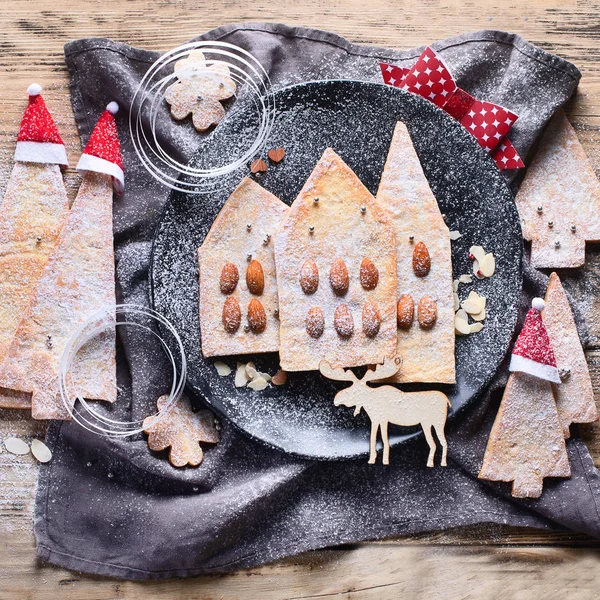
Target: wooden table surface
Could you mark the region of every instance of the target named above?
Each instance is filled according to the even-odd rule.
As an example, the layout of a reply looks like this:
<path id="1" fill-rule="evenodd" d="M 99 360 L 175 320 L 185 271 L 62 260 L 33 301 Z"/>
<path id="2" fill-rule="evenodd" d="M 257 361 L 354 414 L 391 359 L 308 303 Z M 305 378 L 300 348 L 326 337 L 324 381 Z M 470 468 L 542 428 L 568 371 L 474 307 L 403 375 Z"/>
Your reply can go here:
<path id="1" fill-rule="evenodd" d="M 518 33 L 531 42 L 575 63 L 583 73 L 581 84 L 567 111 L 596 169 L 600 174 L 600 3 L 589 0 L 534 0 L 500 3 L 493 0 L 468 1 L 408 0 L 403 2 L 387 0 L 291 0 L 284 2 L 233 0 L 99 0 L 92 2 L 68 0 L 3 0 L 0 9 L 0 187 L 3 191 L 12 163 L 15 138 L 26 101 L 25 90 L 32 81 L 43 83 L 45 94 L 66 144 L 71 164 L 75 165 L 81 149 L 69 101 L 68 76 L 63 59 L 63 43 L 79 37 L 103 36 L 148 49 L 168 50 L 211 28 L 229 22 L 268 20 L 331 30 L 353 41 L 398 48 L 414 47 L 466 31 L 500 29 Z M 546 598 L 594 598 L 600 595 L 600 542 L 575 534 L 550 535 L 543 532 L 490 525 L 315 552 L 259 568 L 227 575 L 163 582 L 125 582 L 71 572 L 36 562 L 31 519 L 37 469 L 32 457 L 16 457 L 4 452 L 0 456 L 0 599 L 35 599 L 184 598 L 188 599 L 361 598 L 532 598 L 534 593 Z M 0 411 L 0 440 L 10 435 L 42 437 L 45 426 L 16 411 Z M 600 340 L 600 295 L 585 300 L 588 322 L 596 340 Z M 597 280 L 600 272 L 600 247 L 589 247 L 584 276 Z M 587 352 L 598 400 L 600 396 L 600 343 Z M 584 434 L 596 462 L 600 466 L 600 425 L 586 427 Z M 66 174 L 70 193 L 74 197 L 79 179 L 72 169 Z"/>

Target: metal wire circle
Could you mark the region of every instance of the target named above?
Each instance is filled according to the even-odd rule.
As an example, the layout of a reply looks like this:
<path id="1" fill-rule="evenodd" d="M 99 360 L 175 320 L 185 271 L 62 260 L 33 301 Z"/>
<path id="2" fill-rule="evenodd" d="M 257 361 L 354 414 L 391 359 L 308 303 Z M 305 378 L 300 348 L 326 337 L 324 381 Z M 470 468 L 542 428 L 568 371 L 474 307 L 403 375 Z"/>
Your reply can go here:
<path id="1" fill-rule="evenodd" d="M 104 412 L 98 410 L 102 403 L 92 404 L 79 395 L 70 392 L 68 382 L 69 374 L 77 355 L 83 346 L 107 330 L 121 326 L 133 326 L 153 335 L 159 340 L 172 367 L 173 377 L 168 399 L 159 411 L 152 416 L 154 420 L 149 424 L 153 425 L 160 422 L 181 396 L 185 385 L 187 373 L 187 363 L 182 341 L 175 329 L 168 320 L 157 312 L 149 308 L 132 304 L 123 304 L 100 310 L 83 323 L 68 341 L 62 356 L 59 368 L 59 390 L 64 406 L 73 420 L 90 432 L 107 437 L 123 438 L 133 436 L 143 431 L 143 420 L 135 421 L 123 421 L 111 418 Z M 164 338 L 160 336 L 150 324 L 162 324 L 173 338 L 175 349 L 174 353 Z M 125 320 L 118 321 L 118 316 L 124 316 Z"/>
<path id="2" fill-rule="evenodd" d="M 182 45 L 164 54 L 148 69 L 134 95 L 129 114 L 129 129 L 135 151 L 141 163 L 156 180 L 171 189 L 189 194 L 208 194 L 215 190 L 222 178 L 242 167 L 262 153 L 273 124 L 275 113 L 275 103 L 268 74 L 255 57 L 244 49 L 228 43 L 216 41 L 199 41 Z M 160 141 L 157 131 L 157 115 L 166 102 L 164 98 L 166 88 L 183 77 L 209 73 L 210 66 L 226 64 L 236 85 L 236 103 L 241 97 L 239 90 L 243 92 L 243 106 L 253 105 L 257 115 L 257 134 L 252 142 L 237 159 L 218 167 L 202 169 L 178 161 Z M 193 50 L 199 50 L 205 55 L 206 63 L 180 72 L 163 75 L 176 61 L 188 57 Z"/>

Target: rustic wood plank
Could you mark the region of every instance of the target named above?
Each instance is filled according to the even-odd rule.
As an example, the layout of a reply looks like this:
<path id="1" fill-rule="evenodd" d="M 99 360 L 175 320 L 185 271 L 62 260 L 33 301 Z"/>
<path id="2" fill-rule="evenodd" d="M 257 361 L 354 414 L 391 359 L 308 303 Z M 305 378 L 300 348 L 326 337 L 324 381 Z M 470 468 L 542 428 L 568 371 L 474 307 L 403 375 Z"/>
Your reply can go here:
<path id="1" fill-rule="evenodd" d="M 268 20 L 332 30 L 356 42 L 403 48 L 416 46 L 465 31 L 489 28 L 515 31 L 527 39 L 578 64 L 584 76 L 577 94 L 566 109 L 596 170 L 600 175 L 600 33 L 596 25 L 600 2 L 591 0 L 534 0 L 506 3 L 501 9 L 491 0 L 452 2 L 407 0 L 400 5 L 382 0 L 348 0 L 324 3 L 319 0 L 298 0 L 287 3 L 231 1 L 199 4 L 195 1 L 105 0 L 101 3 L 60 0 L 13 0 L 0 8 L 0 76 L 2 107 L 0 114 L 0 187 L 3 191 L 11 167 L 15 136 L 26 100 L 24 91 L 31 81 L 40 81 L 46 89 L 44 94 L 62 132 L 72 166 L 78 160 L 80 145 L 69 101 L 68 78 L 61 51 L 66 40 L 88 36 L 110 37 L 140 47 L 164 51 L 222 23 L 255 20 Z M 596 541 L 575 534 L 556 534 L 490 525 L 417 536 L 389 542 L 318 552 L 237 574 L 166 583 L 129 583 L 88 577 L 35 563 L 31 524 L 32 505 L 37 468 L 31 457 L 13 457 L 0 453 L 0 533 L 6 549 L 0 558 L 0 598 L 131 598 L 143 593 L 146 598 L 326 598 L 334 596 L 348 598 L 443 597 L 450 598 L 479 597 L 493 598 L 528 597 L 533 586 L 548 598 L 562 597 L 555 583 L 560 582 L 576 598 L 591 598 L 597 590 L 598 553 Z M 582 300 L 594 339 L 594 349 L 587 354 L 600 404 L 600 246 L 591 246 L 581 284 L 571 291 Z M 0 411 L 0 439 L 13 435 L 42 437 L 44 428 L 17 411 Z M 600 466 L 600 424 L 582 428 L 596 462 Z M 72 168 L 66 175 L 70 196 L 74 199 L 79 179 Z"/>

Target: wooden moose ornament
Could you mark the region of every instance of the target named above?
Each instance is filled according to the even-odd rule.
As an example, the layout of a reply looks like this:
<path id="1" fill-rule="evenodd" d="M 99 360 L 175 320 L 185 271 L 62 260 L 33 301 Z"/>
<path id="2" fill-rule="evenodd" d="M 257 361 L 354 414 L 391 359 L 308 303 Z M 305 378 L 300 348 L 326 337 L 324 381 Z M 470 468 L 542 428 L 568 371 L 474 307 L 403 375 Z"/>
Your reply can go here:
<path id="1" fill-rule="evenodd" d="M 319 371 L 328 379 L 351 382 L 353 385 L 338 392 L 334 399 L 335 406 L 355 407 L 354 416 L 358 415 L 363 408 L 371 421 L 369 464 L 375 464 L 377 456 L 377 436 L 380 429 L 383 445 L 383 465 L 389 465 L 389 455 L 388 424 L 407 426 L 421 425 L 429 447 L 427 466 L 433 468 L 436 444 L 432 434 L 432 426 L 442 446 L 441 466 L 447 466 L 447 443 L 444 431 L 448 408 L 451 404 L 446 395 L 439 391 L 405 392 L 391 385 L 386 385 L 375 388 L 370 387 L 366 384 L 371 381 L 380 381 L 390 378 L 399 371 L 402 360 L 398 357 L 394 359 L 386 358 L 383 364 L 377 365 L 375 370 L 368 370 L 362 378 L 358 379 L 352 371 L 341 368 L 333 368 L 327 361 L 320 361 Z"/>

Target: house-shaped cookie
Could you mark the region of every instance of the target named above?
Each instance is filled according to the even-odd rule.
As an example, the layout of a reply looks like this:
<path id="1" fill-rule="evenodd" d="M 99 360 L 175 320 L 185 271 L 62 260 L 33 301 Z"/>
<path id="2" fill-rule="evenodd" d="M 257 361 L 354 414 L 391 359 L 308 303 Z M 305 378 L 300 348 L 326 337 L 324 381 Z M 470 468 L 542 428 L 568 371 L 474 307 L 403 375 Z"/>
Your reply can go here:
<path id="1" fill-rule="evenodd" d="M 393 224 L 397 247 L 398 300 L 400 304 L 398 311 L 397 354 L 403 358 L 402 368 L 391 380 L 398 382 L 455 383 L 455 342 L 451 252 L 449 232 L 423 171 L 406 126 L 399 121 L 396 126 L 377 195 L 377 202 L 389 214 Z M 434 323 L 420 321 L 419 309 L 424 303 L 437 308 L 437 317 Z"/>
<path id="2" fill-rule="evenodd" d="M 208 357 L 253 353 L 276 352 L 279 348 L 279 326 L 277 284 L 273 251 L 273 234 L 290 208 L 251 179 L 245 177 L 225 203 L 198 251 L 199 281 L 199 311 L 203 356 Z"/>
<path id="3" fill-rule="evenodd" d="M 396 254 L 393 230 L 389 218 L 354 173 L 332 149 L 326 149 L 275 235 L 275 245 L 280 315 L 280 364 L 287 371 L 317 370 L 322 359 L 335 366 L 349 367 L 382 362 L 384 358 L 394 356 L 396 347 Z"/>

